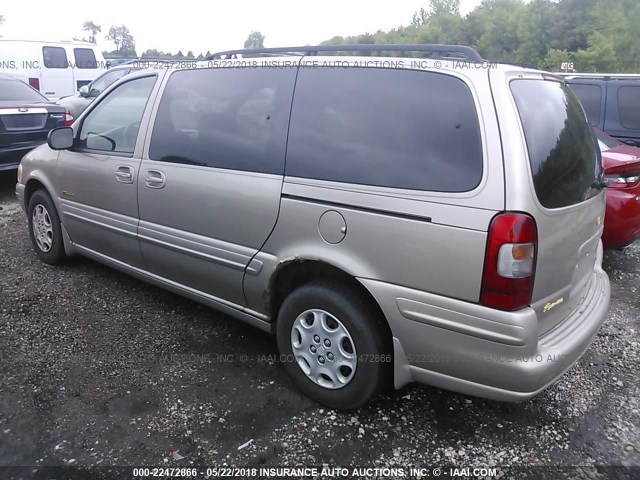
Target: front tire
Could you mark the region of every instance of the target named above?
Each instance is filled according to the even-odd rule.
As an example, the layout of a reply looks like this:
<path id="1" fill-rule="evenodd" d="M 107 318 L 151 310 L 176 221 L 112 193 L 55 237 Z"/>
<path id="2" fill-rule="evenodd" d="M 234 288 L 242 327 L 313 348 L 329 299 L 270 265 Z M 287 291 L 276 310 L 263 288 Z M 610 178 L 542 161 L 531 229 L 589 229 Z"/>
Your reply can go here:
<path id="1" fill-rule="evenodd" d="M 66 258 L 64 248 L 60 219 L 54 204 L 48 193 L 44 190 L 40 189 L 35 192 L 30 198 L 27 210 L 30 237 L 35 251 L 38 256 L 43 262 L 54 265 L 62 263 Z"/>
<path id="2" fill-rule="evenodd" d="M 302 286 L 292 292 L 285 300 L 280 310 L 277 321 L 277 336 L 278 346 L 287 371 L 296 385 L 310 398 L 328 407 L 343 410 L 355 409 L 363 405 L 385 388 L 390 382 L 392 371 L 391 338 L 385 321 L 378 309 L 356 289 L 350 286 L 321 281 L 317 281 Z"/>

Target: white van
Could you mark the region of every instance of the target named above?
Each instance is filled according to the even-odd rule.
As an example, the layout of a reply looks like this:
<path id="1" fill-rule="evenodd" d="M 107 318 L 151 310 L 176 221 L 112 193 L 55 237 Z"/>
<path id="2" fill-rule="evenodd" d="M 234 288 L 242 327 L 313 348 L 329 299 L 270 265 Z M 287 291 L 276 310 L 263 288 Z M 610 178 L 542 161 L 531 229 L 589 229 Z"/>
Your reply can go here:
<path id="1" fill-rule="evenodd" d="M 51 42 L 41 41 L 0 39 L 0 72 L 19 78 L 29 84 L 50 99 L 55 100 L 64 96 L 72 95 L 81 87 L 88 84 L 106 70 L 106 64 L 99 48 L 94 44 L 86 42 Z"/>

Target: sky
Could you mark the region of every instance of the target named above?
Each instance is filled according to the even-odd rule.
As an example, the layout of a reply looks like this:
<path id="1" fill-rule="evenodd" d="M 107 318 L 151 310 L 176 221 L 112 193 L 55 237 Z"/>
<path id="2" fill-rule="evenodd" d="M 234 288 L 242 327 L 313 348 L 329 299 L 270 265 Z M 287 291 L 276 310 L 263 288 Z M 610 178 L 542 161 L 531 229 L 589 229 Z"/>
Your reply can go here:
<path id="1" fill-rule="evenodd" d="M 152 48 L 176 54 L 179 49 L 185 54 L 190 50 L 197 54 L 241 47 L 251 31 L 260 31 L 265 37 L 265 47 L 316 44 L 337 35 L 353 35 L 389 29 L 410 23 L 413 12 L 428 5 L 428 0 L 323 0 L 312 2 L 301 0 L 236 0 L 231 2 L 210 0 L 151 1 L 147 0 L 64 0 L 56 2 L 49 0 L 0 0 L 0 15 L 4 15 L 5 23 L 0 26 L 0 35 L 6 39 L 23 39 L 56 41 L 89 35 L 81 30 L 83 21 L 91 20 L 102 27 L 97 43 L 105 50 L 113 50 L 115 46 L 104 38 L 111 25 L 126 25 L 134 37 L 138 54 Z M 461 11 L 464 15 L 480 4 L 481 0 L 461 0 Z"/>

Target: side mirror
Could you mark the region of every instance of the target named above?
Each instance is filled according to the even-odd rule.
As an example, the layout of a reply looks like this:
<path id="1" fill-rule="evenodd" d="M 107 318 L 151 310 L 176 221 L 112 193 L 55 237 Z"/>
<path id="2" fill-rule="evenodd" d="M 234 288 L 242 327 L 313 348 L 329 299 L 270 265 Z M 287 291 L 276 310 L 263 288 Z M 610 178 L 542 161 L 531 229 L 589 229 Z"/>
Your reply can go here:
<path id="1" fill-rule="evenodd" d="M 48 146 L 52 149 L 55 150 L 64 150 L 72 147 L 74 142 L 74 130 L 70 127 L 60 127 L 52 129 L 48 134 L 47 139 Z"/>
<path id="2" fill-rule="evenodd" d="M 88 97 L 90 92 L 89 93 L 89 89 L 88 85 L 82 85 L 84 86 L 80 87 L 79 92 L 80 96 L 84 97 Z"/>

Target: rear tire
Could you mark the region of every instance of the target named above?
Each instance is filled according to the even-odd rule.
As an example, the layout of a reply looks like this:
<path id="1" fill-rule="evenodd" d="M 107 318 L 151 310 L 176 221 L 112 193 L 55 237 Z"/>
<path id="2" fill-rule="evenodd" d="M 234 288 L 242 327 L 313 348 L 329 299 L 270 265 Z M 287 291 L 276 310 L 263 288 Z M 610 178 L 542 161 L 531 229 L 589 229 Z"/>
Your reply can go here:
<path id="1" fill-rule="evenodd" d="M 277 321 L 277 342 L 285 368 L 298 388 L 310 398 L 333 409 L 348 410 L 362 406 L 390 384 L 392 371 L 391 339 L 386 322 L 378 310 L 356 289 L 348 285 L 337 284 L 326 281 L 315 281 L 297 288 L 286 298 L 280 310 Z"/>
<path id="2" fill-rule="evenodd" d="M 31 197 L 28 205 L 27 212 L 29 231 L 34 250 L 38 256 L 43 262 L 54 265 L 62 263 L 67 258 L 64 249 L 60 219 L 54 204 L 48 193 L 44 189 L 39 189 Z"/>

